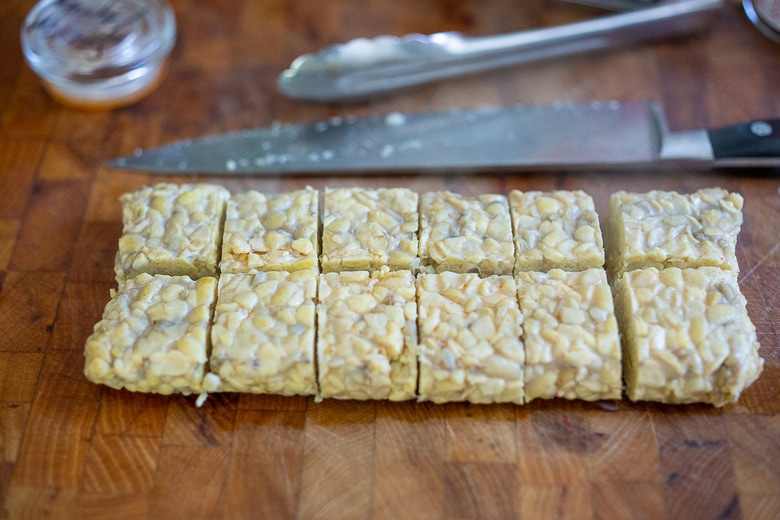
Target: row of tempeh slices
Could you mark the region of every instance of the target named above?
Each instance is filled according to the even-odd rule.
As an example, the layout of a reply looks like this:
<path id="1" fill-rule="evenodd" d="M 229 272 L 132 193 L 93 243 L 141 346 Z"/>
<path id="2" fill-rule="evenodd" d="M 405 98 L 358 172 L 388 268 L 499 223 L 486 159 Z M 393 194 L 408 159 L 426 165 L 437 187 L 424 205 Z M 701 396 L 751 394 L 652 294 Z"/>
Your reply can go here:
<path id="1" fill-rule="evenodd" d="M 591 197 L 580 191 L 531 192 L 467 197 L 446 191 L 418 195 L 407 189 L 326 189 L 322 195 L 309 188 L 275 196 L 250 191 L 232 196 L 220 186 L 159 184 L 122 196 L 124 228 L 115 265 L 119 286 L 86 346 L 86 374 L 91 380 L 117 388 L 164 393 L 252 392 L 339 398 L 524 403 L 536 398 L 619 399 L 624 382 L 630 399 L 723 404 L 736 401 L 762 370 L 756 336 L 737 282 L 736 240 L 742 221 L 742 197 L 713 187 L 686 196 L 671 192 L 612 195 L 608 264 L 617 304 L 616 314 L 606 272 L 600 227 Z M 616 315 L 619 319 L 624 343 L 621 351 Z"/>

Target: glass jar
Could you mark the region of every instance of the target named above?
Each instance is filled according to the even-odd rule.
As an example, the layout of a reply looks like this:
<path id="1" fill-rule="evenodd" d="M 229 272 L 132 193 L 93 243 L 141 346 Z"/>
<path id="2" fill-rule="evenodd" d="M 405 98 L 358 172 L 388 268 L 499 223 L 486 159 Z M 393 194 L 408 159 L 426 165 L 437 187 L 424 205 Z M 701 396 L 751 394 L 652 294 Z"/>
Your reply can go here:
<path id="1" fill-rule="evenodd" d="M 164 75 L 167 65 L 167 60 L 175 42 L 176 28 L 174 13 L 166 2 L 155 0 L 43 0 L 36 4 L 27 16 L 21 32 L 22 49 L 27 63 L 41 79 L 46 90 L 58 101 L 83 108 L 108 109 L 136 102 L 156 88 Z"/>

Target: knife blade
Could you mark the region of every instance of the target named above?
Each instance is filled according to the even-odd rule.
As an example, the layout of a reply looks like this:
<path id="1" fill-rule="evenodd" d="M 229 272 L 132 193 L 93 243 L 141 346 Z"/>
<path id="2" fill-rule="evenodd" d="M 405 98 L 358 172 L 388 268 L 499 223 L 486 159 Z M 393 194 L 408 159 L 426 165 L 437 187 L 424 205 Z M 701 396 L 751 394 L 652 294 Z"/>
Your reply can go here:
<path id="1" fill-rule="evenodd" d="M 392 113 L 367 117 L 336 117 L 320 122 L 287 125 L 275 124 L 268 128 L 250 129 L 193 140 L 185 140 L 118 158 L 107 163 L 107 167 L 164 174 L 191 173 L 236 175 L 325 174 L 478 172 L 488 170 L 581 170 L 585 169 L 630 170 L 682 166 L 704 169 L 716 167 L 780 167 L 780 119 L 753 121 L 715 130 L 669 131 L 660 106 L 653 102 L 609 102 L 575 104 L 493 106 L 422 113 Z"/>

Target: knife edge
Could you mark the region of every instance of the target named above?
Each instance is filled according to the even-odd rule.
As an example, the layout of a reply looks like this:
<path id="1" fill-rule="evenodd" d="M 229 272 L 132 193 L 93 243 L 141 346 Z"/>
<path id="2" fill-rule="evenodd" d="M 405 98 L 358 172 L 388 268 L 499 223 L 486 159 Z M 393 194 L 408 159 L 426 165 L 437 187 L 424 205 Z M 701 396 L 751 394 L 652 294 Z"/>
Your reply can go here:
<path id="1" fill-rule="evenodd" d="M 142 151 L 110 161 L 108 167 L 157 173 L 261 174 L 306 173 L 419 171 L 424 172 L 549 168 L 631 167 L 658 160 L 663 129 L 658 106 L 651 102 L 593 102 L 584 104 L 492 106 L 409 114 L 393 113 L 362 118 L 338 117 L 320 122 L 272 126 L 268 128 L 244 130 L 192 140 L 183 140 L 158 148 Z"/>

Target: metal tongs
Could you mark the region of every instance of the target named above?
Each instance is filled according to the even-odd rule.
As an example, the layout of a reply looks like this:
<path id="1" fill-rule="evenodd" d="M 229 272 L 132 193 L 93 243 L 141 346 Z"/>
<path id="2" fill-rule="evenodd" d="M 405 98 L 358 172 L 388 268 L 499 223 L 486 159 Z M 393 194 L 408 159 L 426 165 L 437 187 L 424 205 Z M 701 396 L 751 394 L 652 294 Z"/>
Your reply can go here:
<path id="1" fill-rule="evenodd" d="M 486 37 L 467 37 L 455 32 L 445 32 L 428 35 L 412 34 L 401 37 L 381 36 L 371 39 L 361 38 L 326 48 L 319 53 L 300 56 L 279 76 L 279 88 L 286 95 L 293 98 L 317 101 L 338 101 L 359 99 L 454 76 L 584 52 L 687 34 L 700 30 L 709 25 L 714 15 L 722 6 L 721 0 L 568 0 L 572 2 L 604 7 L 623 12 L 581 22 L 552 27 Z"/>

